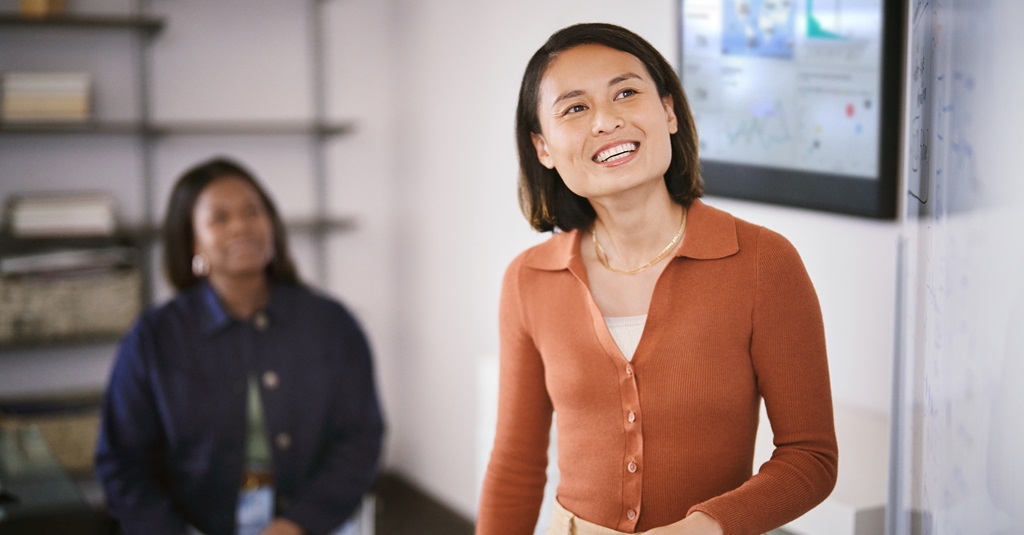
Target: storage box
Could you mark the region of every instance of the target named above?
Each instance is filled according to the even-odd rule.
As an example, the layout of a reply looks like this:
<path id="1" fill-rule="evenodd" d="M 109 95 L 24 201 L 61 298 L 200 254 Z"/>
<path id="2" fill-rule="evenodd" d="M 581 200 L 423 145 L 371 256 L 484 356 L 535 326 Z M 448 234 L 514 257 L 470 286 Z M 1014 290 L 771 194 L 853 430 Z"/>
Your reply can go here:
<path id="1" fill-rule="evenodd" d="M 103 393 L 99 391 L 70 393 L 43 394 L 21 397 L 0 399 L 0 428 L 11 430 L 32 427 L 37 430 L 48 451 L 70 475 L 92 475 L 94 464 L 93 458 L 99 430 L 99 409 Z"/>
<path id="2" fill-rule="evenodd" d="M 0 277 L 0 345 L 51 343 L 66 340 L 83 340 L 120 337 L 129 327 L 142 310 L 142 275 L 137 267 L 67 273 Z"/>

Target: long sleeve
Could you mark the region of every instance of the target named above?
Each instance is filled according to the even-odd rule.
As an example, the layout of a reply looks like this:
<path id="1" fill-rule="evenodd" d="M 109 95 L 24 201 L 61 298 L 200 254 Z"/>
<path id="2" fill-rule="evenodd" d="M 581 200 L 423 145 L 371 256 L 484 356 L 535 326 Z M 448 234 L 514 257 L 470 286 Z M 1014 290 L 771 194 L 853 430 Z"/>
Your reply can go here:
<path id="1" fill-rule="evenodd" d="M 144 321 L 139 321 L 120 345 L 102 408 L 102 420 L 96 456 L 96 469 L 105 491 L 108 510 L 119 520 L 121 528 L 128 535 L 136 534 L 155 535 L 169 534 L 178 535 L 185 532 L 185 522 L 173 509 L 169 496 L 158 481 L 163 434 L 160 418 L 148 379 L 147 363 L 154 352 L 151 330 Z"/>
<path id="2" fill-rule="evenodd" d="M 721 524 L 726 535 L 762 533 L 766 528 L 782 525 L 796 518 L 828 496 L 836 481 L 838 453 L 834 430 L 829 378 L 822 318 L 815 291 L 796 250 L 782 236 L 761 228 L 757 241 L 756 280 L 750 350 L 759 390 L 763 397 L 774 437 L 775 449 L 771 458 L 742 486 L 691 508 L 708 513 Z"/>
<path id="3" fill-rule="evenodd" d="M 552 414 L 552 405 L 545 386 L 543 364 L 523 316 L 519 279 L 522 264 L 521 258 L 513 262 L 506 272 L 502 288 L 499 316 L 500 356 L 498 416 L 494 444 L 484 481 L 476 527 L 476 535 L 528 535 L 533 533 L 539 514 L 546 478 L 547 452 Z"/>

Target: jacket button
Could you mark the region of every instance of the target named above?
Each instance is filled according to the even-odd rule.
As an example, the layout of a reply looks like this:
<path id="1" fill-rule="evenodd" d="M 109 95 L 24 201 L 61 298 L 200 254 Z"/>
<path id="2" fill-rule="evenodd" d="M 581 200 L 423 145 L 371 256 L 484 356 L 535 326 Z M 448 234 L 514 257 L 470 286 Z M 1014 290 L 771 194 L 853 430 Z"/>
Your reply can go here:
<path id="1" fill-rule="evenodd" d="M 262 376 L 263 385 L 266 389 L 270 390 L 274 390 L 278 387 L 279 383 L 279 377 L 277 373 L 273 371 L 266 371 Z"/>
<path id="2" fill-rule="evenodd" d="M 275 437 L 275 444 L 279 450 L 286 450 L 290 448 L 292 444 L 292 438 L 289 433 L 285 432 L 280 432 Z"/>
<path id="3" fill-rule="evenodd" d="M 257 330 L 262 331 L 266 329 L 269 325 L 269 320 L 265 312 L 261 311 L 255 314 L 252 320 L 253 324 Z"/>
<path id="4" fill-rule="evenodd" d="M 635 520 L 637 515 L 635 511 L 631 509 L 627 511 L 627 518 L 631 521 Z"/>

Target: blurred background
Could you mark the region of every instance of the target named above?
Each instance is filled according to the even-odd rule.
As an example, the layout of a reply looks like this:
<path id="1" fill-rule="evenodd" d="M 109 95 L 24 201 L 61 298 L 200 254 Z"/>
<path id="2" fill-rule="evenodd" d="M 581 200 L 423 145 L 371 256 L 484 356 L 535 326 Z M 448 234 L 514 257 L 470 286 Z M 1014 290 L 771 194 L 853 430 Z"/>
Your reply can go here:
<path id="1" fill-rule="evenodd" d="M 267 0 L 65 0 L 63 15 L 93 17 L 94 24 L 65 26 L 15 23 L 24 3 L 0 0 L 0 72 L 59 71 L 80 76 L 42 82 L 58 88 L 88 87 L 86 106 L 65 111 L 90 128 L 42 127 L 32 121 L 0 123 L 0 216 L 9 223 L 16 208 L 30 215 L 33 201 L 61 194 L 90 224 L 103 229 L 113 221 L 113 237 L 88 243 L 105 254 L 59 260 L 90 263 L 85 284 L 57 276 L 34 288 L 9 280 L 0 297 L 70 323 L 61 331 L 51 324 L 0 329 L 0 399 L 8 404 L 7 417 L 29 419 L 34 408 L 57 405 L 81 409 L 105 385 L 122 319 L 171 295 L 160 271 L 155 236 L 171 183 L 187 166 L 215 155 L 229 155 L 250 166 L 282 208 L 305 280 L 350 304 L 370 335 L 388 427 L 384 471 L 454 525 L 446 534 L 469 531 L 493 432 L 496 391 L 498 294 L 505 265 L 520 251 L 547 238 L 531 230 L 516 206 L 517 166 L 513 120 L 519 81 L 528 59 L 553 31 L 570 24 L 594 20 L 619 24 L 638 32 L 678 66 L 681 9 L 679 0 L 613 1 L 322 0 L 306 2 Z M 914 304 L 941 253 L 920 244 L 950 242 L 935 229 L 964 228 L 966 239 L 987 234 L 993 223 L 944 226 L 946 211 L 913 212 L 906 203 L 907 171 L 901 171 L 896 219 L 875 219 L 711 196 L 708 203 L 786 235 L 799 250 L 818 291 L 824 315 L 842 461 L 839 484 L 831 499 L 787 530 L 808 534 L 881 533 L 892 483 L 906 510 L 935 505 L 908 481 L 924 480 L 925 436 L 930 421 L 913 416 L 924 404 L 925 369 L 937 362 L 922 352 L 939 330 L 972 333 L 976 320 L 966 318 L 961 325 L 930 327 L 937 315 Z M 969 97 L 976 109 L 966 130 L 975 136 L 973 177 L 1001 171 L 1005 147 L 984 126 L 1005 113 L 989 111 L 980 97 Z M 66 465 L 88 474 L 89 419 L 81 417 L 76 426 L 47 431 Z M 945 10 L 967 10 L 966 2 L 940 2 L 927 8 L 914 1 L 905 24 L 911 46 L 915 21 L 952 37 Z M 1022 38 L 1002 29 L 951 61 L 951 72 L 989 54 L 988 44 L 1007 38 L 1009 46 L 990 46 L 1011 59 Z M 954 402 L 965 387 L 981 409 L 994 407 L 986 390 L 999 376 L 992 365 L 952 389 Z M 974 75 L 981 88 L 1011 87 L 1021 79 L 992 68 Z M 1019 7 L 992 0 L 972 8 L 988 23 Z M 902 159 L 909 160 L 914 107 L 901 112 Z M 1007 306 L 980 314 L 1002 319 L 991 330 L 1007 333 Z M 6 232 L 1 259 L 24 246 Z M 922 355 L 918 367 L 900 367 L 897 355 Z M 978 275 L 970 258 L 948 274 Z M 974 443 L 951 455 L 987 456 Z M 84 328 L 83 318 L 100 315 L 110 323 Z M 890 477 L 890 450 L 904 461 Z M 918 532 L 946 533 L 936 527 L 915 522 Z M 770 453 L 770 432 L 763 441 L 759 455 Z M 923 110 L 948 121 L 941 108 Z M 979 28 L 964 27 L 963 42 Z M 967 428 L 971 437 L 990 428 Z M 946 488 L 944 476 L 930 488 Z M 950 385 L 943 375 L 931 385 Z M 954 48 L 948 39 L 939 54 Z"/>

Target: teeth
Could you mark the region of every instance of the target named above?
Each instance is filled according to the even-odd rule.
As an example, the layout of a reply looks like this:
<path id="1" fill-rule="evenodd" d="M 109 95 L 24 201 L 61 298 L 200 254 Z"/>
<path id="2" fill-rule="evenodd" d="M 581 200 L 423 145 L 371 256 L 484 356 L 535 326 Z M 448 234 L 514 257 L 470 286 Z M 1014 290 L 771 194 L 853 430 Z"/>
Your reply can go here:
<path id="1" fill-rule="evenodd" d="M 636 143 L 623 143 L 623 144 L 601 151 L 594 159 L 596 162 L 603 163 L 626 156 L 630 153 L 634 152 L 638 147 Z"/>

